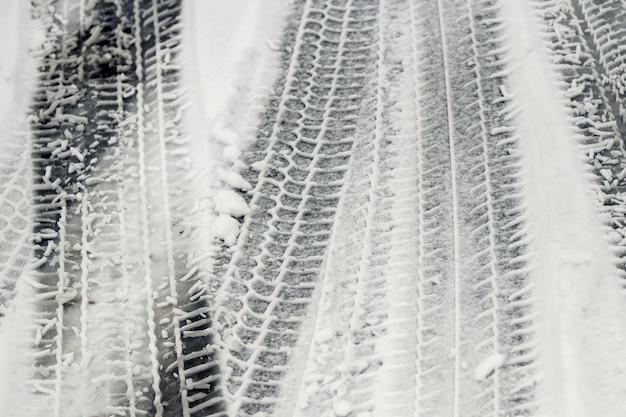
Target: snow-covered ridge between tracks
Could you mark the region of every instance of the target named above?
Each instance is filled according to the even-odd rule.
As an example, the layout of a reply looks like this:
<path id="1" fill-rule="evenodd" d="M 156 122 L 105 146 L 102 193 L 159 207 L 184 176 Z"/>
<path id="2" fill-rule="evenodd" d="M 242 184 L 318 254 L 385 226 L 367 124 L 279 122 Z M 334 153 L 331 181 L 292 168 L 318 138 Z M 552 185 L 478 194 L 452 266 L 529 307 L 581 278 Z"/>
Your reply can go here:
<path id="1" fill-rule="evenodd" d="M 624 416 L 623 396 L 626 385 L 626 358 L 622 347 L 626 345 L 626 328 L 622 319 L 626 314 L 623 291 L 619 283 L 620 274 L 616 252 L 606 237 L 608 228 L 602 220 L 600 191 L 577 148 L 581 139 L 569 114 L 558 74 L 552 64 L 541 22 L 529 1 L 502 1 L 503 22 L 511 48 L 509 54 L 511 60 L 510 89 L 519 108 L 516 118 L 520 140 L 525 189 L 530 213 L 529 225 L 533 239 L 530 245 L 534 267 L 531 273 L 540 325 L 535 329 L 541 341 L 540 352 L 543 380 L 540 384 L 545 402 L 541 409 L 545 415 L 553 417 Z"/>
<path id="2" fill-rule="evenodd" d="M 288 7 L 288 2 L 276 0 L 252 3 L 241 0 L 214 3 L 201 0 L 187 0 L 184 9 L 184 63 L 182 73 L 186 84 L 195 86 L 190 92 L 192 107 L 187 127 L 198 140 L 194 145 L 198 152 L 192 152 L 204 181 L 208 197 L 203 206 L 216 215 L 207 220 L 208 240 L 221 239 L 230 246 L 235 243 L 239 230 L 239 222 L 234 219 L 248 214 L 249 210 L 244 200 L 235 191 L 250 191 L 250 185 L 238 174 L 243 165 L 239 157 L 255 139 L 258 117 L 276 80 L 280 55 L 280 40 Z"/>
<path id="3" fill-rule="evenodd" d="M 36 53 L 45 39 L 45 34 L 36 22 L 30 18 L 30 11 L 28 2 L 21 2 L 9 0 L 0 0 L 0 47 L 0 93 L 0 132 L 3 136 L 0 146 L 6 142 L 5 136 L 9 129 L 17 127 L 15 121 L 22 121 L 26 108 L 30 103 L 30 94 L 34 86 L 36 73 L 35 64 L 32 56 L 28 51 Z"/>
<path id="4" fill-rule="evenodd" d="M 30 13 L 29 2 L 9 0 L 0 0 L 0 97 L 0 160 L 5 158 L 18 165 L 28 153 L 26 134 L 25 117 L 36 82 L 36 57 L 45 39 L 45 33 L 39 22 L 31 18 Z M 12 382 L 24 376 L 18 367 L 18 357 L 17 342 L 25 336 L 25 317 L 16 312 L 17 302 L 4 310 L 4 306 L 0 306 L 0 316 L 6 315 L 0 323 L 0 406 L 0 415 L 7 416 L 11 415 L 6 405 L 17 399 L 12 398 L 16 393 Z M 11 179 L 0 184 L 2 196 L 17 189 L 22 192 L 27 207 L 30 205 L 28 185 L 32 182 L 30 166 L 13 166 L 10 172 L 2 172 L 3 176 L 7 175 Z M 4 212 L 6 205 L 0 199 L 0 211 Z M 29 230 L 22 230 L 22 236 L 27 238 Z M 17 286 L 27 289 L 23 282 Z M 0 282 L 4 279 L 5 270 L 3 270 Z M 21 203 L 19 209 L 26 209 Z"/>

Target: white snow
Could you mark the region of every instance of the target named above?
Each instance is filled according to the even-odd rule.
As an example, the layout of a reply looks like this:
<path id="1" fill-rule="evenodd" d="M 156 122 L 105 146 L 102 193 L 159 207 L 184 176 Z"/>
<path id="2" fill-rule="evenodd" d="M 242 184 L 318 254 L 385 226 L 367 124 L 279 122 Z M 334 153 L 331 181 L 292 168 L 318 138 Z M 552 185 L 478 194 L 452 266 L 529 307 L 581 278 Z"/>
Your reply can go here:
<path id="1" fill-rule="evenodd" d="M 23 136 L 15 133 L 24 130 L 26 108 L 30 103 L 30 97 L 36 81 L 36 61 L 29 55 L 29 51 L 35 51 L 42 47 L 45 37 L 39 24 L 30 19 L 29 2 L 16 0 L 0 0 L 0 86 L 0 155 L 4 155 L 8 148 L 12 152 L 27 145 Z M 27 366 L 21 368 L 18 366 L 26 360 L 22 354 L 24 350 L 23 342 L 38 343 L 46 328 L 37 330 L 27 327 L 28 311 L 33 308 L 27 301 L 32 294 L 32 289 L 29 283 L 34 282 L 25 272 L 22 281 L 17 286 L 17 295 L 12 304 L 3 312 L 6 316 L 0 327 L 0 389 L 0 416 L 9 416 L 13 414 L 13 406 L 23 401 L 23 392 L 15 381 L 30 379 L 31 375 L 21 375 L 26 372 L 31 372 Z M 30 223 L 25 229 L 31 228 Z"/>
<path id="2" fill-rule="evenodd" d="M 345 417 L 349 415 L 351 413 L 352 409 L 352 404 L 349 402 L 345 400 L 340 400 L 335 404 L 334 409 L 335 415 L 338 417 Z"/>
<path id="3" fill-rule="evenodd" d="M 519 129 L 526 195 L 529 201 L 531 234 L 535 235 L 530 247 L 534 255 L 533 281 L 539 315 L 537 334 L 539 339 L 544 380 L 540 385 L 542 406 L 541 413 L 553 417 L 626 416 L 626 358 L 624 347 L 626 343 L 626 305 L 620 285 L 616 258 L 607 237 L 607 228 L 600 219 L 599 191 L 593 181 L 580 154 L 575 151 L 578 141 L 573 121 L 568 115 L 556 70 L 551 64 L 542 30 L 529 2 L 505 0 L 501 2 L 507 38 L 513 43 L 510 53 L 512 69 L 510 90 L 521 107 L 516 119 Z"/>
<path id="4" fill-rule="evenodd" d="M 331 328 L 324 328 L 326 329 L 319 330 L 315 335 L 315 339 L 316 343 L 321 344 L 327 343 L 335 337 L 335 331 Z"/>
<path id="5" fill-rule="evenodd" d="M 219 190 L 215 193 L 214 198 L 215 208 L 220 215 L 230 215 L 234 217 L 241 217 L 248 214 L 250 210 L 245 201 L 240 195 L 233 191 L 229 190 Z"/>
<path id="6" fill-rule="evenodd" d="M 195 139 L 189 146 L 192 164 L 204 195 L 198 209 L 210 215 L 202 215 L 205 226 L 199 228 L 207 231 L 204 240 L 222 239 L 226 245 L 235 245 L 239 229 L 239 222 L 227 216 L 240 217 L 250 212 L 243 198 L 232 190 L 248 191 L 253 187 L 238 173 L 243 165 L 240 160 L 242 153 L 255 139 L 258 118 L 278 74 L 278 64 L 281 51 L 267 45 L 280 45 L 289 3 L 282 0 L 270 0 L 262 2 L 251 2 L 244 0 L 234 0 L 226 2 L 207 2 L 203 0 L 187 0 L 184 9 L 184 27 L 183 76 L 186 84 L 194 86 L 190 91 L 192 106 L 185 119 L 186 129 Z"/>
<path id="7" fill-rule="evenodd" d="M 222 239 L 226 245 L 231 246 L 235 244 L 239 233 L 239 229 L 240 225 L 238 221 L 232 217 L 228 215 L 219 215 L 211 222 L 213 234 L 219 239 Z"/>
<path id="8" fill-rule="evenodd" d="M 478 381 L 482 381 L 486 379 L 490 374 L 503 365 L 505 360 L 505 356 L 501 354 L 494 354 L 485 358 L 475 369 L 474 374 L 474 378 Z"/>

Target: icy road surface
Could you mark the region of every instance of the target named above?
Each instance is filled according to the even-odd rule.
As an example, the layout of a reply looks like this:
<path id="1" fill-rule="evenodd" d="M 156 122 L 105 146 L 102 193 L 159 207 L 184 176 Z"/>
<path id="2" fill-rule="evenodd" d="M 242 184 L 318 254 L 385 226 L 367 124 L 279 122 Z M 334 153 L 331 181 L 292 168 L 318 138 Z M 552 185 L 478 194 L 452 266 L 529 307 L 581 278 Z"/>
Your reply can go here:
<path id="1" fill-rule="evenodd" d="M 626 0 L 0 0 L 0 417 L 514 417 L 622 417 L 626 415 L 626 147 Z"/>

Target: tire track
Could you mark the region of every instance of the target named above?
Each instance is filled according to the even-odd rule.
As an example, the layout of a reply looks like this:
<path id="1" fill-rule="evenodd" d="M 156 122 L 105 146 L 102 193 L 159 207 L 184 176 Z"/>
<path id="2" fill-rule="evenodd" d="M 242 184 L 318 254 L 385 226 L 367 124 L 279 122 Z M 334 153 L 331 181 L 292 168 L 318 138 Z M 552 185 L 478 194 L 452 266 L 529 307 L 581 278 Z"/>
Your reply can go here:
<path id="1" fill-rule="evenodd" d="M 459 211 L 457 177 L 459 173 L 457 168 L 454 132 L 456 128 L 452 97 L 452 89 L 449 71 L 450 67 L 448 54 L 449 54 L 446 36 L 446 28 L 442 0 L 438 0 L 437 6 L 442 52 L 442 65 L 446 98 L 448 138 L 450 161 L 450 181 L 452 209 L 453 272 L 454 288 L 454 345 L 453 349 L 454 359 L 454 417 L 459 416 L 460 408 L 460 387 L 461 359 L 461 299 L 460 259 L 459 226 Z"/>
<path id="2" fill-rule="evenodd" d="M 280 410 L 285 415 L 297 415 L 332 415 L 345 412 L 348 407 L 354 413 L 365 413 L 372 410 L 378 383 L 377 372 L 380 367 L 380 356 L 377 352 L 378 337 L 385 333 L 385 307 L 384 296 L 385 286 L 381 272 L 385 265 L 388 238 L 377 221 L 385 217 L 384 207 L 389 205 L 384 198 L 386 191 L 379 178 L 385 178 L 382 159 L 386 157 L 383 122 L 383 82 L 386 76 L 383 60 L 384 51 L 381 42 L 381 3 L 371 3 L 371 10 L 377 9 L 376 13 L 368 16 L 372 28 L 377 28 L 369 51 L 373 62 L 369 71 L 362 72 L 367 87 L 362 106 L 362 120 L 355 136 L 361 139 L 354 144 L 341 202 L 332 234 L 318 292 L 320 297 L 308 314 L 316 317 L 311 336 L 303 337 L 306 352 L 298 358 L 304 369 L 292 370 L 287 378 L 298 382 L 285 395 L 296 400 Z"/>
<path id="3" fill-rule="evenodd" d="M 30 235 L 27 231 L 31 226 L 31 209 L 29 176 L 30 158 L 28 150 L 23 144 L 26 140 L 25 136 L 17 133 L 7 133 L 2 148 L 0 160 L 0 181 L 3 185 L 0 191 L 0 328 L 8 311 L 12 307 L 12 303 L 16 295 L 16 286 L 20 276 L 29 262 L 30 254 L 30 246 L 28 239 Z"/>
<path id="4" fill-rule="evenodd" d="M 362 104 L 363 78 L 360 74 L 368 66 L 367 53 L 373 31 L 368 25 L 360 22 L 358 17 L 372 13 L 365 2 L 351 2 L 308 2 L 305 7 L 300 33 L 294 49 L 294 61 L 279 108 L 276 128 L 272 130 L 263 170 L 253 192 L 250 215 L 246 219 L 217 304 L 217 320 L 223 327 L 221 333 L 227 355 L 227 382 L 231 395 L 240 400 L 238 407 L 240 413 L 272 412 L 292 349 L 298 339 L 299 330 L 322 265 L 337 202 L 336 195 L 341 188 L 356 126 L 356 117 Z"/>
<path id="5" fill-rule="evenodd" d="M 180 147 L 189 141 L 181 127 L 185 100 L 179 80 L 177 58 L 180 47 L 180 2 L 119 0 L 90 4 L 68 1 L 55 4 L 49 15 L 62 22 L 63 35 L 50 35 L 63 53 L 57 63 L 52 53 L 44 72 L 39 102 L 35 102 L 34 149 L 36 175 L 43 180 L 36 200 L 39 220 L 35 229 L 38 255 L 37 301 L 43 300 L 35 340 L 37 377 L 28 383 L 51 397 L 54 404 L 45 399 L 32 402 L 46 415 L 61 415 L 65 410 L 123 415 L 192 415 L 218 409 L 211 384 L 218 369 L 207 346 L 212 345 L 205 286 L 194 258 L 193 217 L 190 213 L 188 185 L 192 180 L 186 150 Z M 81 394 L 75 397 L 65 394 L 72 387 Z M 50 34 L 58 32 L 56 23 L 50 21 Z M 98 395 L 103 386 L 105 395 Z"/>
<path id="6" fill-rule="evenodd" d="M 410 6 L 410 23 L 413 51 L 412 65 L 418 65 L 411 72 L 415 78 L 413 85 L 416 92 L 413 98 L 417 133 L 416 165 L 418 169 L 417 176 L 417 199 L 419 204 L 416 209 L 418 231 L 417 308 L 417 396 L 416 413 L 427 415 L 434 413 L 452 415 L 454 404 L 454 376 L 446 365 L 450 359 L 450 352 L 454 345 L 454 314 L 454 289 L 449 286 L 455 279 L 452 264 L 454 260 L 453 236 L 447 226 L 452 223 L 450 182 L 451 170 L 449 159 L 450 145 L 439 138 L 449 136 L 448 119 L 440 115 L 448 115 L 445 93 L 446 85 L 443 75 L 444 64 L 440 37 L 430 34 L 440 34 L 438 4 L 423 2 L 413 2 Z M 436 121 L 428 118 L 430 114 L 439 116 Z"/>
<path id="7" fill-rule="evenodd" d="M 49 256 L 51 267 L 57 262 L 54 252 L 58 252 L 58 267 L 46 280 L 58 280 L 56 296 L 49 292 L 42 294 L 56 304 L 56 334 L 52 334 L 49 343 L 46 333 L 51 330 L 50 320 L 36 331 L 35 344 L 50 344 L 48 351 L 56 351 L 55 365 L 40 361 L 36 365 L 40 370 L 33 383 L 44 391 L 53 369 L 56 383 L 53 394 L 55 398 L 54 413 L 74 408 L 81 399 L 63 395 L 64 387 L 79 389 L 88 401 L 93 401 L 94 387 L 101 384 L 96 377 L 83 382 L 86 376 L 82 369 L 88 366 L 94 351 L 104 356 L 106 365 L 100 370 L 104 375 L 117 367 L 102 351 L 95 334 L 90 340 L 88 328 L 99 322 L 99 318 L 91 317 L 91 312 L 100 310 L 89 306 L 102 301 L 102 289 L 105 285 L 102 263 L 90 259 L 101 257 L 106 262 L 115 257 L 106 246 L 108 238 L 93 239 L 105 230 L 112 217 L 107 215 L 111 205 L 105 202 L 113 193 L 105 184 L 111 179 L 100 177 L 100 169 L 96 165 L 99 158 L 105 159 L 106 146 L 117 142 L 115 125 L 122 114 L 112 109 L 118 106 L 115 79 L 124 64 L 109 41 L 100 36 L 121 30 L 119 3 L 109 2 L 95 9 L 85 10 L 82 3 L 67 2 L 57 4 L 60 9 L 55 18 L 61 21 L 66 34 L 59 41 L 64 52 L 61 62 L 49 64 L 53 71 L 58 66 L 68 74 L 66 81 L 61 74 L 60 86 L 51 92 L 44 87 L 45 93 L 34 129 L 35 133 L 35 148 L 43 147 L 43 158 L 36 160 L 35 171 L 43 181 L 44 187 L 36 201 L 52 201 L 52 205 L 39 205 L 40 223 L 52 225 L 47 240 L 58 235 L 58 240 L 39 245 L 43 253 L 40 263 L 39 272 L 44 268 Z M 97 27 L 84 28 L 74 22 L 99 22 Z M 107 397 L 94 402 L 103 407 L 107 407 L 111 398 Z M 106 386 L 115 393 L 115 381 Z M 93 249 L 103 246 L 103 251 L 96 255 Z M 46 288 L 40 277 L 39 288 Z M 56 200 L 60 210 L 53 211 Z M 92 197 L 90 187 L 96 188 Z M 51 33 L 56 29 L 52 22 Z M 69 64 L 69 69 L 61 67 Z"/>
<path id="8" fill-rule="evenodd" d="M 535 338 L 536 325 L 527 307 L 532 305 L 533 293 L 527 277 L 532 256 L 527 247 L 528 235 L 524 229 L 526 212 L 524 208 L 517 153 L 516 128 L 512 119 L 517 110 L 516 104 L 506 105 L 509 67 L 506 54 L 508 44 L 501 33 L 498 1 L 468 1 L 453 5 L 443 4 L 442 24 L 448 27 L 442 42 L 460 46 L 448 51 L 448 90 L 456 93 L 446 101 L 457 127 L 451 128 L 451 140 L 456 144 L 450 153 L 456 161 L 457 197 L 464 204 L 459 206 L 457 234 L 458 238 L 457 261 L 463 267 L 456 292 L 458 334 L 455 358 L 456 414 L 470 407 L 476 415 L 498 415 L 504 412 L 523 414 L 532 411 L 534 406 L 533 385 L 534 372 L 533 355 L 517 355 L 520 349 L 524 354 Z M 527 385 L 523 396 L 518 396 L 517 382 Z"/>
<path id="9" fill-rule="evenodd" d="M 606 13 L 618 15 L 626 10 L 621 2 L 613 2 L 602 5 L 581 1 L 568 2 L 568 8 L 560 11 L 558 20 L 549 17 L 550 7 L 539 7 L 546 19 L 549 33 L 558 41 L 552 46 L 552 50 L 561 66 L 565 92 L 573 115 L 576 119 L 576 126 L 584 136 L 581 151 L 586 157 L 595 174 L 604 195 L 603 200 L 604 209 L 610 219 L 610 224 L 617 234 L 613 236 L 618 247 L 624 246 L 624 242 L 626 219 L 623 213 L 625 185 L 623 180 L 626 175 L 619 158 L 626 153 L 623 137 L 626 130 L 624 123 L 624 105 L 622 81 L 619 77 L 623 53 L 620 48 L 611 49 L 609 44 L 613 38 L 620 38 L 622 32 L 619 20 L 611 20 L 610 24 L 600 25 L 599 18 Z"/>
<path id="10" fill-rule="evenodd" d="M 506 81 L 505 61 L 490 50 L 500 54 L 495 2 L 440 3 L 436 5 L 414 2 L 404 24 L 410 29 L 411 60 L 405 62 L 404 69 L 413 79 L 414 91 L 410 99 L 401 89 L 388 99 L 402 109 L 391 118 L 398 133 L 389 136 L 396 155 L 402 155 L 393 166 L 401 172 L 399 177 L 388 179 L 398 213 L 391 215 L 394 233 L 390 235 L 392 269 L 399 277 L 386 274 L 388 313 L 404 324 L 389 321 L 389 336 L 380 335 L 380 346 L 387 346 L 407 362 L 412 355 L 416 359 L 417 391 L 413 405 L 400 388 L 387 390 L 380 398 L 402 398 L 402 406 L 382 405 L 384 410 L 422 415 L 453 415 L 470 408 L 481 415 L 499 415 L 503 409 L 520 414 L 533 407 L 532 392 L 516 386 L 512 374 L 522 381 L 533 380 L 532 348 L 533 324 L 526 308 L 533 296 L 524 283 L 528 267 L 525 253 L 524 211 L 520 197 L 510 192 L 519 187 L 517 159 L 512 156 L 517 139 L 508 122 L 515 107 L 505 105 L 510 98 L 501 96 L 507 91 L 499 82 Z M 417 295 L 415 337 L 407 333 L 410 317 L 395 310 L 391 305 L 409 303 L 412 291 Z M 399 259 L 396 252 L 409 253 L 407 238 L 415 241 L 417 266 Z M 384 364 L 380 375 L 396 375 L 398 368 Z M 405 210 L 409 200 L 417 207 L 412 217 Z M 409 285 L 400 295 L 390 283 Z M 455 223 L 453 197 L 464 203 L 458 207 Z M 414 148 L 405 141 L 413 135 L 418 132 Z M 415 290 L 410 290 L 409 277 L 416 274 Z M 450 139 L 447 144 L 439 141 L 446 131 Z M 462 45 L 453 51 L 446 49 L 445 44 Z M 448 96 L 447 91 L 464 91 L 463 95 Z M 405 158 L 412 148 L 415 152 L 413 161 Z M 410 349 L 411 340 L 416 340 L 418 351 Z M 416 195 L 416 200 L 405 198 L 403 194 Z M 460 265 L 455 275 L 453 259 Z M 391 40 L 396 49 L 402 40 Z M 417 116 L 410 119 L 410 105 Z M 408 344 L 399 348 L 398 339 Z M 486 97 L 495 97 L 494 103 L 488 102 Z M 410 374 L 399 378 L 410 381 Z M 415 176 L 403 174 L 415 170 Z M 401 47 L 396 53 L 404 57 Z"/>
<path id="11" fill-rule="evenodd" d="M 156 415 L 167 416 L 217 415 L 221 414 L 221 395 L 216 387 L 218 364 L 215 358 L 212 325 L 206 294 L 207 288 L 195 255 L 195 241 L 192 235 L 196 220 L 189 203 L 197 197 L 192 195 L 193 170 L 185 144 L 192 140 L 184 130 L 182 124 L 186 100 L 185 92 L 180 83 L 178 56 L 181 48 L 181 1 L 148 1 L 135 2 L 136 13 L 141 23 L 137 28 L 141 35 L 135 37 L 142 40 L 141 80 L 138 104 L 138 130 L 143 136 L 143 146 L 139 153 L 142 163 L 144 210 L 144 249 L 147 257 L 144 262 L 149 270 L 147 287 L 154 298 L 154 313 L 150 312 L 153 361 L 153 369 Z"/>
<path id="12" fill-rule="evenodd" d="M 575 317 L 575 324 L 568 323 L 567 318 L 562 318 L 564 328 L 576 327 L 577 332 L 566 332 L 564 339 L 574 340 L 578 337 L 591 341 L 584 355 L 579 354 L 578 367 L 573 369 L 558 363 L 572 374 L 567 378 L 573 382 L 563 389 L 569 400 L 564 404 L 550 403 L 554 409 L 568 413 L 623 415 L 624 409 L 618 399 L 622 395 L 614 387 L 623 386 L 622 370 L 626 363 L 621 347 L 620 332 L 614 333 L 604 327 L 608 322 L 619 328 L 621 322 L 613 323 L 613 318 L 623 314 L 614 312 L 624 307 L 623 296 L 616 297 L 618 287 L 623 287 L 624 269 L 622 259 L 624 255 L 624 176 L 621 158 L 625 153 L 623 107 L 623 51 L 619 44 L 624 28 L 619 18 L 625 10 L 623 2 L 601 2 L 570 1 L 557 10 L 554 5 L 533 3 L 541 19 L 540 23 L 552 42 L 548 45 L 561 81 L 560 89 L 569 108 L 579 154 L 594 174 L 591 178 L 596 184 L 594 200 L 602 214 L 602 223 L 611 227 L 601 231 L 609 237 L 611 247 L 607 248 L 615 254 L 610 257 L 594 254 L 592 259 L 598 259 L 593 271 L 586 272 L 588 276 L 593 276 L 594 294 L 603 294 L 586 300 L 584 310 L 594 317 L 592 321 L 584 314 Z M 563 301 L 576 315 L 577 299 Z M 606 364 L 602 357 L 611 357 L 610 365 Z M 604 249 L 606 241 L 594 246 Z M 584 275 L 577 281 L 585 282 Z"/>
<path id="13" fill-rule="evenodd" d="M 35 277 L 37 293 L 35 299 L 38 311 L 34 345 L 40 346 L 39 351 L 33 354 L 38 371 L 31 383 L 34 389 L 44 394 L 44 398 L 39 401 L 41 411 L 48 415 L 60 416 L 62 404 L 61 389 L 68 371 L 64 369 L 64 361 L 68 365 L 73 362 L 73 348 L 77 343 L 77 334 L 69 334 L 70 326 L 81 325 L 70 319 L 66 320 L 65 305 L 76 297 L 77 279 L 75 269 L 80 269 L 72 255 L 67 253 L 71 246 L 71 236 L 68 242 L 67 220 L 68 206 L 75 207 L 71 202 L 77 200 L 78 189 L 64 189 L 77 173 L 69 174 L 69 165 L 63 159 L 69 157 L 76 158 L 77 147 L 70 146 L 69 141 L 79 129 L 78 125 L 85 121 L 75 106 L 78 92 L 72 85 L 73 76 L 81 64 L 71 54 L 76 53 L 77 39 L 70 32 L 68 25 L 70 11 L 68 2 L 61 2 L 59 13 L 53 17 L 60 21 L 60 28 L 56 22 L 50 21 L 51 28 L 59 30 L 58 58 L 53 54 L 45 59 L 41 87 L 36 93 L 34 115 L 33 161 L 35 168 L 35 177 L 38 182 L 34 188 L 37 194 L 34 205 L 36 214 L 34 242 L 37 261 L 34 266 L 37 270 Z"/>
<path id="14" fill-rule="evenodd" d="M 533 388 L 536 381 L 534 318 L 529 312 L 534 294 L 527 280 L 528 266 L 527 236 L 519 180 L 519 161 L 514 155 L 517 139 L 511 120 L 517 109 L 507 93 L 506 45 L 497 26 L 499 9 L 494 1 L 456 3 L 392 2 L 379 13 L 395 17 L 397 27 L 388 28 L 391 48 L 386 61 L 389 93 L 377 95 L 374 101 L 391 127 L 374 129 L 378 140 L 361 142 L 354 148 L 344 197 L 330 249 L 315 331 L 297 403 L 302 415 L 342 415 L 365 412 L 406 415 L 460 415 L 466 410 L 474 415 L 527 414 L 536 408 Z M 380 176 L 385 167 L 393 167 L 397 174 Z M 416 386 L 415 395 L 406 395 L 406 384 Z M 460 202 L 455 222 L 453 196 Z M 412 95 L 402 88 L 412 83 Z M 460 265 L 455 276 L 452 259 Z M 459 45 L 451 51 L 446 44 Z"/>

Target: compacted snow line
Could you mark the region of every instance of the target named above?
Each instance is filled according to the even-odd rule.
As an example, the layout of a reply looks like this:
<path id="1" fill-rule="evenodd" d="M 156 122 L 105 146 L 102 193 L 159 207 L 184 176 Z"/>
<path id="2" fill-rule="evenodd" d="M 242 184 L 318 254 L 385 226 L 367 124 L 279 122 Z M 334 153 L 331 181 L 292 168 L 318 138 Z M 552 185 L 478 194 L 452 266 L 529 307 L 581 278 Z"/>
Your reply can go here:
<path id="1" fill-rule="evenodd" d="M 55 373 L 55 400 L 53 412 L 55 417 L 61 417 L 63 364 L 64 331 L 64 304 L 60 302 L 57 303 L 56 314 L 57 319 L 56 326 L 56 348 L 55 352 L 56 356 Z M 67 280 L 65 267 L 66 259 L 67 209 L 67 204 L 65 198 L 61 196 L 61 202 L 60 213 L 57 224 L 58 236 L 58 267 L 57 272 L 57 295 L 61 295 L 65 292 L 66 278 Z M 63 22 L 63 35 L 61 50 L 61 55 L 63 60 L 67 60 L 69 57 L 66 35 L 68 31 L 67 24 Z M 66 22 L 69 17 L 68 8 L 68 0 L 63 0 L 61 12 L 64 17 Z M 65 84 L 66 80 L 62 73 L 62 79 L 61 83 Z"/>
<path id="2" fill-rule="evenodd" d="M 160 28 L 161 23 L 159 17 L 160 12 L 157 7 L 157 0 L 152 0 L 151 8 L 152 32 L 155 38 L 154 50 L 155 68 L 154 70 L 156 83 L 155 87 L 156 91 L 159 153 L 160 157 L 159 166 L 163 204 L 162 208 L 164 212 L 165 223 L 164 228 L 166 242 L 167 264 L 167 271 L 168 275 L 170 296 L 177 300 L 178 295 L 176 285 L 176 279 L 174 267 L 174 254 L 172 238 L 172 230 L 168 187 L 169 185 L 166 157 L 165 131 L 164 96 L 163 70 L 162 65 L 163 61 Z M 180 334 L 180 329 L 175 329 L 175 333 L 179 338 Z M 180 340 L 176 340 L 177 349 L 179 349 Z"/>
<path id="3" fill-rule="evenodd" d="M 55 401 L 53 411 L 54 416 L 57 417 L 61 416 L 62 388 L 63 367 L 64 325 L 64 304 L 59 302 L 56 308 L 56 336 L 55 340 L 56 344 L 55 383 L 54 387 L 55 393 Z M 60 214 L 58 222 L 58 263 L 59 265 L 57 271 L 58 276 L 57 289 L 57 296 L 62 295 L 65 291 L 65 278 L 66 274 L 65 261 L 67 210 L 67 206 L 63 204 L 60 210 Z"/>
<path id="4" fill-rule="evenodd" d="M 125 358 L 126 374 L 127 395 L 129 403 L 129 409 L 130 417 L 136 417 L 139 413 L 137 409 L 137 392 L 136 387 L 140 384 L 135 384 L 133 376 L 134 373 L 133 358 L 134 349 L 132 344 L 134 335 L 132 334 L 133 330 L 130 324 L 134 318 L 130 312 L 130 307 L 124 304 L 123 309 L 124 346 L 126 354 Z M 122 187 L 118 187 L 118 210 L 120 233 L 119 232 L 120 239 L 121 261 L 125 260 L 124 254 L 128 253 L 126 223 L 124 200 L 125 199 Z M 129 274 L 126 268 L 121 268 L 124 289 L 128 295 L 132 288 Z M 121 85 L 120 75 L 118 77 L 119 85 Z"/>
<path id="5" fill-rule="evenodd" d="M 124 360 L 125 375 L 124 380 L 126 387 L 126 397 L 123 402 L 128 401 L 127 408 L 130 417 L 135 417 L 141 412 L 137 408 L 137 389 L 141 384 L 135 384 L 133 374 L 138 364 L 133 362 L 133 353 L 140 350 L 133 347 L 133 333 L 135 326 L 130 325 L 137 319 L 130 314 L 130 306 L 125 303 L 121 308 L 123 312 L 122 317 Z M 113 194 L 117 197 L 116 214 L 119 224 L 119 258 L 115 259 L 120 263 L 119 271 L 123 289 L 127 300 L 132 299 L 130 293 L 135 289 L 131 285 L 130 275 L 125 263 L 129 248 L 125 213 L 125 197 L 122 187 L 119 183 L 122 178 L 115 178 L 118 182 Z M 126 116 L 126 103 L 125 95 L 129 93 L 130 88 L 126 83 L 129 78 L 125 73 L 123 66 L 126 62 L 118 64 L 116 79 L 116 95 L 117 113 L 121 122 Z M 123 31 L 119 27 L 115 34 L 116 42 L 115 46 L 121 51 L 132 45 L 124 35 Z M 117 17 L 123 16 L 129 9 L 129 4 L 121 0 L 115 0 Z M 124 145 L 124 124 L 117 125 L 116 134 L 119 140 L 118 155 Z M 124 163 L 119 163 L 117 175 L 122 174 Z M 132 68 L 132 52 L 128 64 Z M 81 29 L 85 25 L 81 21 Z M 80 7 L 84 7 L 82 0 Z M 129 25 L 128 29 L 133 30 Z M 137 291 L 140 295 L 142 291 Z"/>
<path id="6" fill-rule="evenodd" d="M 87 366 L 89 362 L 85 359 L 88 357 L 88 306 L 89 284 L 90 280 L 89 273 L 88 243 L 90 226 L 89 221 L 90 209 L 92 209 L 89 199 L 89 191 L 85 189 L 82 190 L 79 208 L 76 209 L 75 215 L 78 217 L 78 211 L 80 208 L 80 230 L 79 234 L 80 246 L 80 343 L 80 352 L 81 362 L 83 366 Z M 84 37 L 85 8 L 82 0 L 79 3 L 79 36 Z M 86 48 L 83 43 L 80 53 L 83 58 L 78 65 L 77 71 L 79 78 L 83 78 L 85 74 L 84 67 L 84 60 L 86 57 Z"/>
<path id="7" fill-rule="evenodd" d="M 88 255 L 89 241 L 88 243 L 89 231 L 88 225 L 90 205 L 89 202 L 89 192 L 85 190 L 82 194 L 80 206 L 81 212 L 81 247 L 80 251 L 81 255 L 80 297 L 80 342 L 81 355 L 84 356 L 87 354 L 88 342 L 88 325 L 87 314 L 89 282 L 88 264 L 89 262 Z"/>

